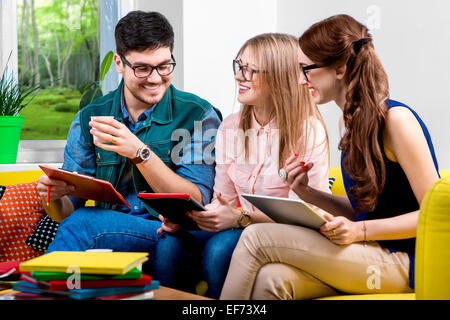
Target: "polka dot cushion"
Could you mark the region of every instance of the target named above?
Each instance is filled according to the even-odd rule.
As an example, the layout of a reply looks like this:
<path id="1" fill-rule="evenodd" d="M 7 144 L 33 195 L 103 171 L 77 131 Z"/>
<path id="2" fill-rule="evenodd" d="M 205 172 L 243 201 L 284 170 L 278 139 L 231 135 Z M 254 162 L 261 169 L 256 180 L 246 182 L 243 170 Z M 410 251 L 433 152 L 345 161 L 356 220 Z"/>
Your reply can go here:
<path id="1" fill-rule="evenodd" d="M 33 232 L 28 238 L 25 243 L 29 246 L 35 250 L 42 252 L 46 252 L 49 245 L 53 240 L 56 234 L 59 224 L 53 220 L 46 214 L 39 222 L 36 228 Z"/>
<path id="2" fill-rule="evenodd" d="M 41 200 L 36 191 L 37 182 L 6 186 L 3 196 L 0 201 L 0 262 L 18 260 L 24 261 L 42 255 L 42 252 L 36 251 L 25 244 L 25 241 L 34 230 L 39 222 L 45 214 Z"/>

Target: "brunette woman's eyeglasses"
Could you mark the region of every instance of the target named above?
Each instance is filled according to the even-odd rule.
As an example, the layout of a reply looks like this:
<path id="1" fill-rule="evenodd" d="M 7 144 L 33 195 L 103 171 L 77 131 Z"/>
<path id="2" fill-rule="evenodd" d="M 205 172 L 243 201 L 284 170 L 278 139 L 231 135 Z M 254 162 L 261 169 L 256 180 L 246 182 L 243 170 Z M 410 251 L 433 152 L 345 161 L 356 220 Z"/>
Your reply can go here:
<path id="1" fill-rule="evenodd" d="M 299 64 L 301 70 L 307 82 L 308 81 L 309 83 L 308 75 L 308 71 L 311 70 L 321 68 L 324 66 L 319 66 L 315 64 L 310 65 L 306 66 L 304 66 L 301 64 Z"/>

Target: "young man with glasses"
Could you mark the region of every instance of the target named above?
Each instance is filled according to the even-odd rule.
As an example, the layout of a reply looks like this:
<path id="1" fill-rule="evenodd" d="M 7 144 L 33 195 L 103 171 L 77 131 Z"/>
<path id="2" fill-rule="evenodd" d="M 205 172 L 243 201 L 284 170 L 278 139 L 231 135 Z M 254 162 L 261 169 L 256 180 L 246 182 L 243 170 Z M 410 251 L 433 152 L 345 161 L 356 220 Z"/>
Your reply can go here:
<path id="1" fill-rule="evenodd" d="M 118 22 L 115 32 L 117 52 L 114 56 L 116 71 L 124 77 L 116 90 L 96 100 L 78 112 L 69 131 L 64 159 L 63 169 L 93 176 L 111 182 L 132 207 L 96 202 L 96 208 L 85 207 L 85 200 L 66 195 L 75 188 L 57 180 L 53 180 L 44 175 L 39 178 L 38 191 L 45 200 L 50 185 L 50 204 L 45 206 L 46 212 L 56 221 L 61 222 L 57 235 L 47 251 L 83 251 L 87 249 L 100 248 L 121 251 L 151 252 L 158 239 L 157 229 L 162 227 L 158 215 L 138 198 L 138 193 L 143 191 L 161 193 L 188 193 L 200 203 L 209 203 L 213 192 L 214 174 L 214 154 L 206 152 L 214 142 L 215 135 L 208 139 L 203 133 L 209 130 L 217 130 L 221 121 L 221 115 L 210 103 L 190 93 L 179 91 L 171 84 L 172 76 L 176 63 L 173 55 L 174 35 L 172 27 L 165 17 L 156 12 L 133 11 L 128 14 Z M 175 142 L 173 137 L 177 130 L 190 136 L 179 154 L 171 155 L 174 146 L 181 142 L 177 133 Z M 195 125 L 201 122 L 202 132 L 194 133 Z"/>

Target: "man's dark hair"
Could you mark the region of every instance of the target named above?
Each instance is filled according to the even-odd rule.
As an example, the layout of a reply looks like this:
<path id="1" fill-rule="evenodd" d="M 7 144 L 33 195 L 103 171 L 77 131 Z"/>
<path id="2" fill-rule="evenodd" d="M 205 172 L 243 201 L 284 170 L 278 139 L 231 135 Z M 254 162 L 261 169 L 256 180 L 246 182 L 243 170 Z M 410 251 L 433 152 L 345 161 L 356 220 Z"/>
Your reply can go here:
<path id="1" fill-rule="evenodd" d="M 115 37 L 117 53 L 118 54 L 123 56 L 130 51 L 143 51 L 149 49 L 153 50 L 163 47 L 169 47 L 172 52 L 174 44 L 174 34 L 173 29 L 170 23 L 162 14 L 155 12 L 131 11 L 117 23 L 115 30 Z"/>

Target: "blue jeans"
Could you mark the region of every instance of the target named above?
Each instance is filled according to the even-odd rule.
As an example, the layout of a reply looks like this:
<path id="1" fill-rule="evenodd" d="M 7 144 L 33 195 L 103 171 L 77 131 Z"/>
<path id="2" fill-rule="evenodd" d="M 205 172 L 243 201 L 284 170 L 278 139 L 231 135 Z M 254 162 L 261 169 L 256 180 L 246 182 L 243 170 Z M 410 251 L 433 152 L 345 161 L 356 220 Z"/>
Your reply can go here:
<path id="1" fill-rule="evenodd" d="M 160 238 L 153 252 L 153 277 L 160 280 L 161 285 L 170 287 L 186 291 L 194 292 L 196 283 L 203 278 L 206 280 L 208 288 L 207 295 L 212 298 L 218 299 L 220 295 L 228 270 L 232 254 L 242 232 L 242 229 L 233 229 L 215 233 L 200 231 L 192 231 L 180 230 L 175 233 L 163 233 Z"/>
<path id="2" fill-rule="evenodd" d="M 54 251 L 84 251 L 88 249 L 112 249 L 113 251 L 132 252 L 152 252 L 158 240 L 157 230 L 161 225 L 160 220 L 149 220 L 115 211 L 96 208 L 81 208 L 76 210 L 68 217 L 62 221 L 58 228 L 57 234 L 46 252 L 47 253 Z"/>

